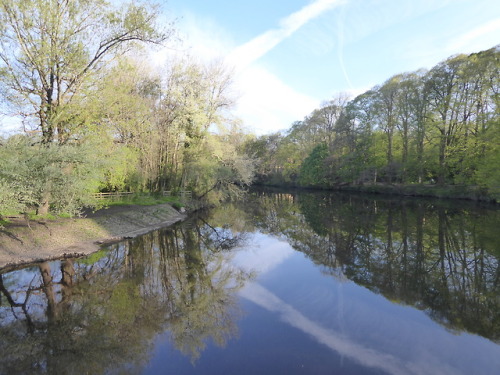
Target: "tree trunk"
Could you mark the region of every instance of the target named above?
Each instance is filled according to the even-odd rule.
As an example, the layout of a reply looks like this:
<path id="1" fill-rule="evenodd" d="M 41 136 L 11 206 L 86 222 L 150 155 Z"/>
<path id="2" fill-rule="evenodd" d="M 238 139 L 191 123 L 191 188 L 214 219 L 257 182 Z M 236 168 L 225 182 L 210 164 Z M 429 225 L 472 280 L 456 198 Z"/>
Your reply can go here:
<path id="1" fill-rule="evenodd" d="M 42 199 L 37 208 L 37 212 L 36 210 L 37 215 L 46 215 L 49 213 L 50 205 L 50 192 L 46 191 L 42 194 Z"/>
<path id="2" fill-rule="evenodd" d="M 443 129 L 441 136 L 439 148 L 439 162 L 438 179 L 438 183 L 439 185 L 443 185 L 445 184 L 446 162 L 446 145 L 447 143 L 446 136 Z"/>

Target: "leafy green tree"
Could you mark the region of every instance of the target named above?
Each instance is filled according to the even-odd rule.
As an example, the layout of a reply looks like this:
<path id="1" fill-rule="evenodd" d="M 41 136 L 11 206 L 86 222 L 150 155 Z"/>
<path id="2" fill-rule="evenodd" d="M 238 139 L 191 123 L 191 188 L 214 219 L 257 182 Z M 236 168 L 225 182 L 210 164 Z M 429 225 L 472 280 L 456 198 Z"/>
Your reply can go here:
<path id="1" fill-rule="evenodd" d="M 306 158 L 302 164 L 300 174 L 300 184 L 307 186 L 317 186 L 324 187 L 328 182 L 326 178 L 327 174 L 325 170 L 325 160 L 328 156 L 328 144 L 322 143 L 315 147 L 309 156 Z"/>
<path id="2" fill-rule="evenodd" d="M 67 142 L 79 126 L 85 123 L 85 119 L 81 115 L 81 109 L 85 104 L 88 97 L 92 95 L 98 72 L 108 65 L 113 57 L 124 53 L 132 48 L 135 42 L 159 44 L 168 39 L 173 31 L 159 31 L 155 23 L 158 16 L 158 7 L 133 3 L 124 4 L 120 9 L 113 8 L 110 3 L 102 0 L 77 0 L 73 1 L 53 0 L 1 0 L 0 5 L 0 61 L 1 87 L 4 98 L 23 116 L 41 131 L 43 143 L 47 144 L 57 139 L 61 143 Z"/>
<path id="3" fill-rule="evenodd" d="M 463 54 L 451 58 L 439 64 L 429 72 L 426 83 L 432 110 L 431 123 L 437 132 L 436 138 L 438 143 L 439 157 L 438 183 L 443 184 L 449 180 L 450 174 L 450 156 L 455 152 L 464 130 L 465 125 L 461 117 L 463 113 L 466 117 L 467 108 L 464 106 L 469 99 L 465 97 L 469 94 L 461 90 L 462 86 L 465 82 L 462 78 L 461 73 L 463 68 L 466 63 L 466 58 Z"/>
<path id="4" fill-rule="evenodd" d="M 427 113 L 428 109 L 427 92 L 425 89 L 425 70 L 420 70 L 415 72 L 404 74 L 401 84 L 401 93 L 400 100 L 398 104 L 400 121 L 400 128 L 403 146 L 402 158 L 402 162 L 405 169 L 404 173 L 404 177 L 408 177 L 414 182 L 423 183 L 426 167 L 425 169 L 424 151 L 427 143 L 426 138 L 427 128 Z"/>
<path id="5" fill-rule="evenodd" d="M 168 189 L 190 189 L 197 195 L 204 198 L 221 194 L 221 196 L 238 192 L 237 186 L 249 185 L 253 177 L 253 160 L 246 156 L 241 146 L 244 140 L 238 122 L 233 116 L 231 111 L 234 101 L 231 89 L 231 73 L 218 62 L 202 64 L 186 60 L 172 61 L 161 79 L 159 89 L 160 96 L 155 105 L 150 128 L 138 137 L 143 147 L 140 147 L 140 162 L 148 172 L 149 186 L 152 191 Z"/>
<path id="6" fill-rule="evenodd" d="M 438 64 L 428 72 L 423 70 L 395 75 L 382 84 L 358 96 L 347 103 L 329 102 L 315 110 L 302 121 L 295 122 L 267 153 L 263 149 L 265 164 L 274 166 L 275 173 L 267 173 L 267 182 L 290 183 L 291 176 L 299 172 L 296 165 L 301 155 L 310 155 L 315 146 L 323 142 L 328 144 L 328 157 L 324 159 L 330 185 L 387 182 L 420 183 L 431 182 L 487 186 L 492 193 L 496 182 L 494 167 L 497 163 L 496 132 L 500 92 L 500 50 L 497 46 L 488 50 L 468 55 L 456 55 Z M 308 171 L 302 169 L 299 174 L 307 174 L 300 182 L 315 184 Z"/>
<path id="7" fill-rule="evenodd" d="M 185 180 L 186 186 L 197 194 L 200 199 L 207 199 L 210 201 L 218 201 L 239 196 L 243 188 L 248 186 L 252 183 L 254 175 L 254 164 L 253 160 L 237 150 L 239 133 L 233 134 L 209 134 L 202 143 L 198 145 L 197 149 L 196 158 L 192 158 L 185 166 Z"/>
<path id="8" fill-rule="evenodd" d="M 378 173 L 383 164 L 386 159 L 383 144 L 374 129 L 376 125 L 376 113 L 374 109 L 374 103 L 376 94 L 374 90 L 369 90 L 350 101 L 345 107 L 342 115 L 338 122 L 336 129 L 337 133 L 336 150 L 340 150 L 336 158 L 339 164 L 337 168 L 337 175 L 339 179 L 338 183 L 367 182 L 377 182 Z"/>
<path id="9" fill-rule="evenodd" d="M 312 145 L 311 147 L 323 142 L 327 144 L 331 152 L 334 146 L 334 142 L 336 135 L 336 125 L 340 118 L 344 108 L 349 99 L 346 94 L 340 93 L 330 100 L 326 101 L 321 104 L 320 108 L 315 110 L 300 123 L 299 131 L 307 136 L 308 140 Z"/>
<path id="10" fill-rule="evenodd" d="M 258 137 L 250 138 L 246 140 L 243 146 L 243 151 L 254 160 L 255 170 L 255 178 L 257 183 L 268 183 L 272 184 L 280 182 L 283 182 L 282 177 L 283 166 L 282 163 L 282 149 L 281 145 L 284 137 L 282 133 L 273 133 L 275 134 L 265 135 Z M 294 152 L 297 152 L 296 148 L 292 148 Z"/>
<path id="11" fill-rule="evenodd" d="M 500 201 L 500 171 L 499 167 L 500 163 L 500 123 L 498 118 L 484 135 L 488 139 L 484 157 L 481 162 L 477 171 L 476 176 L 480 186 L 486 187 L 491 195 L 498 201 Z"/>
<path id="12" fill-rule="evenodd" d="M 397 109 L 396 104 L 399 93 L 399 77 L 395 76 L 388 80 L 381 86 L 374 89 L 376 94 L 375 97 L 374 107 L 376 111 L 377 125 L 384 133 L 387 139 L 387 164 L 391 164 L 394 160 L 393 149 L 393 141 L 397 118 Z"/>

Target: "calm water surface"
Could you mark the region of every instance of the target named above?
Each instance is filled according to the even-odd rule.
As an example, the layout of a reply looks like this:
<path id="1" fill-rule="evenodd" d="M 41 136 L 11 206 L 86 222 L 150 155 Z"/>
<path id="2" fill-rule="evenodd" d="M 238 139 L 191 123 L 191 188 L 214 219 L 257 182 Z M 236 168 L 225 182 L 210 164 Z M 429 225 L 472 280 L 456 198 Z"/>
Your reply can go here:
<path id="1" fill-rule="evenodd" d="M 112 246 L 86 258 L 42 263 L 0 274 L 0 374 L 34 373 L 65 374 L 391 374 L 500 374 L 500 210 L 457 202 L 381 199 L 359 195 L 319 193 L 281 193 L 257 192 L 244 201 L 201 214 L 187 222 Z"/>

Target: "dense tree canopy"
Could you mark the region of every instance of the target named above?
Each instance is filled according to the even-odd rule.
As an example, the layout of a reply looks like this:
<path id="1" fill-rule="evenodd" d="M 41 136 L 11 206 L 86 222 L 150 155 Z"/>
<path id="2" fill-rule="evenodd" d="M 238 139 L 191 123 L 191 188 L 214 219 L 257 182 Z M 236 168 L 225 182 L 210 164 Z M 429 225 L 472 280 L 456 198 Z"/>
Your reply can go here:
<path id="1" fill-rule="evenodd" d="M 139 46 L 170 43 L 175 32 L 169 24 L 165 27 L 158 24 L 159 7 L 147 1 L 127 3 L 118 8 L 103 0 L 77 1 L 45 0 L 0 0 L 0 92 L 3 97 L 3 109 L 8 115 L 22 119 L 25 133 L 0 142 L 0 214 L 30 211 L 32 207 L 39 213 L 57 212 L 76 213 L 82 206 L 95 204 L 92 192 L 118 190 L 160 192 L 166 190 L 192 190 L 197 197 L 212 200 L 232 195 L 251 182 L 253 175 L 253 162 L 242 151 L 242 138 L 238 120 L 230 113 L 234 100 L 231 89 L 232 76 L 221 62 L 199 63 L 190 57 L 172 58 L 160 70 L 145 63 L 146 53 Z"/>
<path id="2" fill-rule="evenodd" d="M 420 70 L 415 72 L 398 74 L 349 101 L 338 98 L 314 111 L 302 121 L 296 123 L 285 133 L 258 139 L 247 145 L 247 149 L 259 158 L 260 162 L 257 168 L 259 180 L 265 183 L 331 187 L 347 184 L 386 183 L 409 184 L 437 183 L 441 185 L 461 185 L 476 186 L 486 189 L 487 193 L 498 198 L 500 175 L 498 164 L 499 147 L 498 136 L 499 129 L 500 51 L 499 46 L 489 50 L 469 55 L 453 56 L 427 71 Z M 328 144 L 328 155 L 323 155 L 321 166 L 310 166 L 312 159 L 318 161 L 318 148 L 320 144 Z M 297 160 L 294 155 L 310 155 Z"/>
<path id="3" fill-rule="evenodd" d="M 62 143 L 67 142 L 85 119 L 81 117 L 81 109 L 86 105 L 87 97 L 93 94 L 93 84 L 98 77 L 98 72 L 107 65 L 114 56 L 122 54 L 133 47 L 133 42 L 160 43 L 167 40 L 172 31 L 162 32 L 154 25 L 158 14 L 155 7 L 130 3 L 119 9 L 112 8 L 109 3 L 103 0 L 81 1 L 42 0 L 1 0 L 0 5 L 0 21 L 2 28 L 0 37 L 1 86 L 8 101 L 17 108 L 20 113 L 37 126 L 42 132 L 43 142 L 50 143 L 56 138 Z"/>

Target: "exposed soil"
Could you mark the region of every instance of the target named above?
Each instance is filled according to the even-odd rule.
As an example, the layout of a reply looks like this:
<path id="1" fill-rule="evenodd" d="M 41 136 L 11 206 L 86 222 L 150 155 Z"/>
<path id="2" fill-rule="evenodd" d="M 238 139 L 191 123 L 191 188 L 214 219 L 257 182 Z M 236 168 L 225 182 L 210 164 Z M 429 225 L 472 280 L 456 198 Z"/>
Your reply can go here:
<path id="1" fill-rule="evenodd" d="M 89 254 L 98 250 L 102 244 L 109 243 L 137 236 L 159 228 L 171 225 L 176 222 L 185 219 L 186 215 L 177 211 L 167 203 L 153 206 L 139 206 L 135 205 L 123 206 L 114 206 L 94 212 L 87 212 L 80 218 L 34 221 L 27 221 L 22 218 L 8 218 L 12 222 L 0 229 L 0 271 L 4 268 L 37 261 Z"/>

